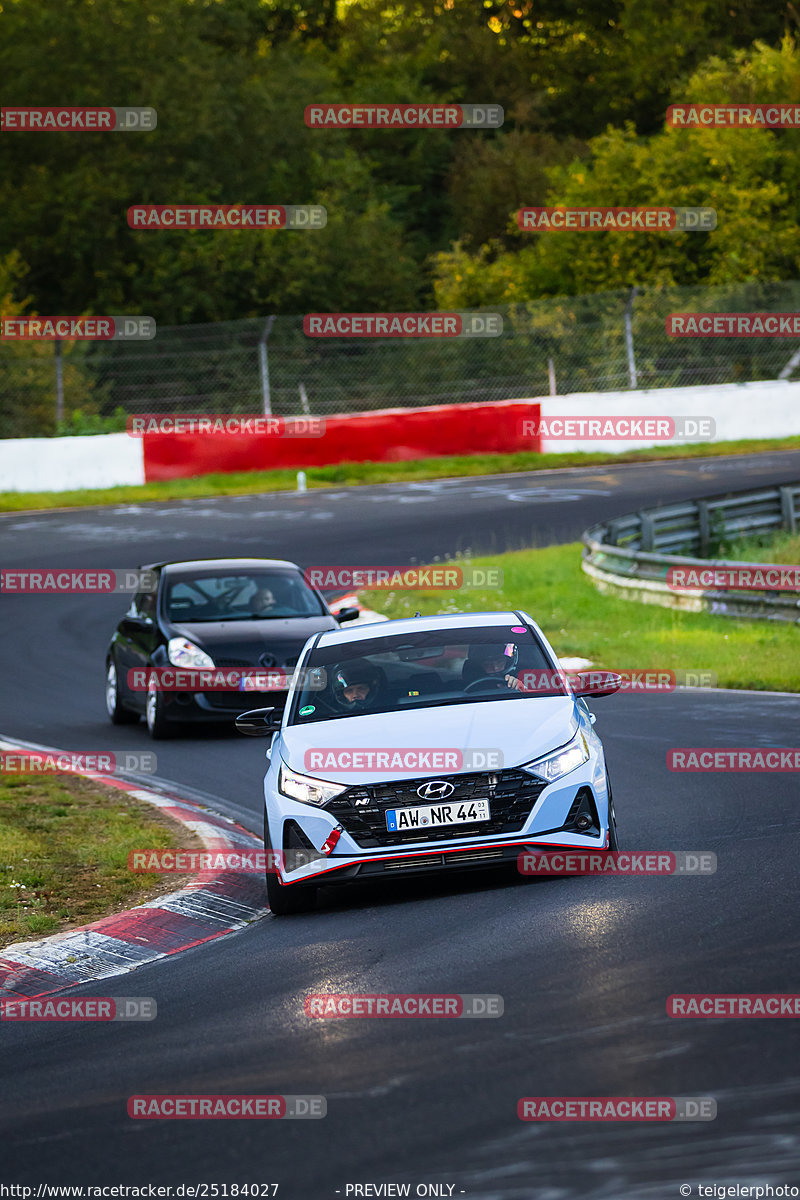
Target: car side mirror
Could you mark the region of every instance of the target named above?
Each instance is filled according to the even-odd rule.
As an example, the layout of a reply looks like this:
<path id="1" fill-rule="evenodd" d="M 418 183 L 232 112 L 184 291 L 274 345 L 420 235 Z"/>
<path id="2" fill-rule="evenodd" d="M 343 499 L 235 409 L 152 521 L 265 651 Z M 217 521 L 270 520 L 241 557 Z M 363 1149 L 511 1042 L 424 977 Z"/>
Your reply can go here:
<path id="1" fill-rule="evenodd" d="M 358 607 L 348 607 L 339 610 L 333 614 L 338 623 L 342 623 L 358 619 L 360 615 L 360 611 Z"/>
<path id="2" fill-rule="evenodd" d="M 575 676 L 570 676 L 570 680 L 574 694 L 581 697 L 589 696 L 597 698 L 609 695 L 618 691 L 622 685 L 622 678 L 619 674 L 609 671 L 590 671 L 588 672 L 578 672 Z"/>
<path id="3" fill-rule="evenodd" d="M 282 723 L 283 714 L 282 710 L 271 707 L 266 708 L 250 710 L 238 715 L 235 720 L 236 729 L 241 733 L 250 736 L 258 737 L 267 736 L 279 731 Z"/>
<path id="4" fill-rule="evenodd" d="M 152 628 L 153 622 L 151 618 L 145 617 L 139 614 L 126 614 L 119 625 L 122 632 L 134 632 Z"/>

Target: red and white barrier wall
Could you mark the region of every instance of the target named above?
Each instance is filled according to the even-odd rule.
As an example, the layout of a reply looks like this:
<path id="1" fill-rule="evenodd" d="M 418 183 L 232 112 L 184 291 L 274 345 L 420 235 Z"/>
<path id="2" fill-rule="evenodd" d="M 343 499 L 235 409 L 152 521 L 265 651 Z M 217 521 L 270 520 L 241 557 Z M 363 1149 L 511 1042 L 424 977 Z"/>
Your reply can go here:
<path id="1" fill-rule="evenodd" d="M 429 457 L 538 449 L 538 441 L 524 434 L 523 419 L 539 416 L 538 401 L 522 400 L 485 404 L 445 405 L 414 409 L 394 409 L 326 417 L 324 436 L 309 438 L 259 435 L 255 433 L 152 433 L 143 435 L 145 479 L 149 482 L 222 471 L 229 472 L 320 466 L 345 462 L 379 461 L 408 461 Z"/>
<path id="2" fill-rule="evenodd" d="M 73 489 L 94 489 L 131 484 L 142 484 L 145 480 L 142 443 L 124 433 L 102 435 L 47 438 L 0 439 L 0 492 L 61 492 Z"/>
<path id="3" fill-rule="evenodd" d="M 712 438 L 686 437 L 675 443 L 785 437 L 800 434 L 800 382 L 778 381 L 604 393 L 582 393 L 541 399 L 542 418 L 552 423 L 554 418 L 581 417 L 669 417 L 712 418 L 716 428 Z M 656 444 L 673 444 L 659 439 L 628 441 L 571 438 L 567 441 L 542 435 L 541 453 L 551 453 L 568 451 L 613 453 Z"/>
<path id="4" fill-rule="evenodd" d="M 255 471 L 281 467 L 293 469 L 357 461 L 405 461 L 437 456 L 528 451 L 540 452 L 599 451 L 614 453 L 655 444 L 671 444 L 660 439 L 612 440 L 536 437 L 525 431 L 558 417 L 711 417 L 716 425 L 713 441 L 800 435 L 800 384 L 783 380 L 702 387 L 595 393 L 408 409 L 396 409 L 328 417 L 323 437 L 304 438 L 244 433 L 149 433 L 139 437 L 120 434 L 62 438 L 0 440 L 0 491 L 57 492 L 82 488 L 91 489 L 202 475 L 213 472 Z"/>

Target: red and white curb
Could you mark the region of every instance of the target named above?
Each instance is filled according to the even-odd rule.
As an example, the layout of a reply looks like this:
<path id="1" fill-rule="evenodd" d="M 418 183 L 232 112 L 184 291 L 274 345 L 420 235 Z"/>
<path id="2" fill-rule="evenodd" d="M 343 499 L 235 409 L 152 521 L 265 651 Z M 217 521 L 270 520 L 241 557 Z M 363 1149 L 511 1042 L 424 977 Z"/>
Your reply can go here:
<path id="1" fill-rule="evenodd" d="M 0 999 L 39 997 L 69 987 L 131 971 L 139 966 L 232 933 L 266 914 L 263 874 L 225 869 L 201 871 L 187 887 L 80 928 L 36 941 L 16 943 L 0 951 Z M 85 777 L 114 788 L 155 806 L 194 832 L 206 848 L 223 856 L 225 847 L 245 852 L 263 850 L 263 840 L 234 821 L 175 795 L 138 786 L 89 772 Z M 2 741 L 0 748 L 16 750 L 23 747 Z"/>

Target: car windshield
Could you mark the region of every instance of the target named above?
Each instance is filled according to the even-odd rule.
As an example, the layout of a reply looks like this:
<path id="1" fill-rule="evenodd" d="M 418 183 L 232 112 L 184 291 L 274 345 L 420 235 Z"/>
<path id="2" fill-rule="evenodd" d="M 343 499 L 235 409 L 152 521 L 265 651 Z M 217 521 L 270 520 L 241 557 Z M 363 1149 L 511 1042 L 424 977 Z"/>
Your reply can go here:
<path id="1" fill-rule="evenodd" d="M 174 622 L 196 622 L 260 620 L 323 616 L 324 609 L 319 599 L 297 571 L 263 571 L 253 570 L 225 574 L 201 572 L 171 576 L 166 580 L 165 609 L 167 618 Z"/>
<path id="2" fill-rule="evenodd" d="M 368 713 L 386 713 L 438 706 L 569 694 L 562 678 L 531 629 L 517 624 L 399 634 L 315 647 L 304 664 L 302 680 L 295 693 L 288 723 L 294 725 Z"/>

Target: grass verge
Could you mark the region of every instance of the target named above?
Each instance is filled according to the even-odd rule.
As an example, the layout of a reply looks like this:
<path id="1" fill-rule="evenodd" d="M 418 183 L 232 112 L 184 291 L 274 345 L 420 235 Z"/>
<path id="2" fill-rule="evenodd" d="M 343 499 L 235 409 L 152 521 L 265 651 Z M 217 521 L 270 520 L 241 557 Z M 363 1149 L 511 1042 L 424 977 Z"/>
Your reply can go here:
<path id="1" fill-rule="evenodd" d="M 800 534 L 783 531 L 751 538 L 726 541 L 720 547 L 718 557 L 738 561 L 791 565 L 800 565 Z"/>
<path id="2" fill-rule="evenodd" d="M 1 775 L 0 780 L 0 947 L 76 927 L 182 887 L 190 877 L 174 875 L 132 874 L 127 867 L 128 852 L 138 848 L 202 848 L 195 835 L 151 806 L 127 794 L 77 776 Z"/>
<path id="3" fill-rule="evenodd" d="M 589 467 L 611 464 L 714 457 L 800 448 L 800 437 L 789 437 L 650 448 L 616 454 L 588 453 L 537 454 L 533 453 L 491 454 L 434 458 L 392 463 L 364 462 L 305 468 L 308 488 L 367 485 L 534 471 L 544 471 L 567 467 Z M 295 490 L 297 472 L 294 468 L 259 472 L 221 473 L 143 485 L 48 493 L 0 492 L 0 511 L 25 511 L 240 495 Z"/>
<path id="4" fill-rule="evenodd" d="M 702 614 L 686 613 L 600 594 L 580 567 L 582 544 L 576 543 L 471 560 L 471 565 L 497 567 L 504 573 L 501 590 L 369 592 L 361 595 L 362 602 L 392 618 L 452 612 L 523 609 L 538 622 L 560 656 L 584 657 L 604 670 L 699 669 L 715 672 L 719 687 L 800 692 L 799 634 L 797 627 L 763 622 L 744 622 Z"/>

